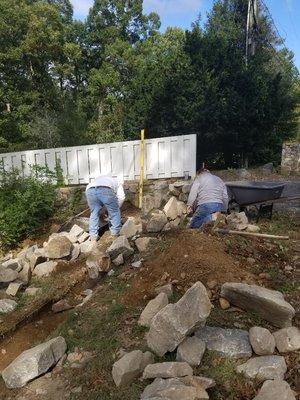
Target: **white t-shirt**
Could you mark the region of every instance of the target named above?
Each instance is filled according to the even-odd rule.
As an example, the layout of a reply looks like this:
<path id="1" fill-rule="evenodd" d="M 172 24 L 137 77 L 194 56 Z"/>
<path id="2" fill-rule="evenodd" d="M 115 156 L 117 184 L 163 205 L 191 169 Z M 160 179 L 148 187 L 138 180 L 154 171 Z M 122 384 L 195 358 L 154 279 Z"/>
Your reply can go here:
<path id="1" fill-rule="evenodd" d="M 125 200 L 125 195 L 123 186 L 123 182 L 121 179 L 108 176 L 100 176 L 96 178 L 86 186 L 86 191 L 91 188 L 101 186 L 108 187 L 112 189 L 116 195 L 118 199 L 119 206 L 121 207 Z"/>

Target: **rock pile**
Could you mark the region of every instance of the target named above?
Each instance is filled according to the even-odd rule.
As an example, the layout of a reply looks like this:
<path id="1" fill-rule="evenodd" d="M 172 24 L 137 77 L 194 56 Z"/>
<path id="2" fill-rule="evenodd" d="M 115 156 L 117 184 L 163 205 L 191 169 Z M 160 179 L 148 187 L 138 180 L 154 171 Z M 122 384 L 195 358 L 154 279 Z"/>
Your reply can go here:
<path id="1" fill-rule="evenodd" d="M 172 292 L 172 287 L 162 287 L 157 289 L 158 295 L 147 304 L 140 317 L 139 324 L 149 327 L 149 331 L 146 336 L 148 346 L 156 355 L 161 356 L 168 352 L 172 352 L 177 349 L 176 361 L 157 363 L 149 362 L 146 367 L 142 362 L 144 354 L 138 350 L 128 354 L 114 364 L 113 369 L 113 376 L 117 385 L 130 383 L 141 375 L 144 380 L 154 380 L 145 389 L 141 396 L 141 400 L 178 399 L 182 400 L 199 399 L 209 399 L 208 389 L 216 384 L 209 378 L 194 375 L 193 368 L 201 365 L 204 353 L 207 349 L 220 357 L 237 359 L 236 371 L 249 379 L 265 382 L 254 400 L 271 400 L 268 389 L 270 380 L 275 383 L 279 393 L 272 392 L 272 400 L 295 400 L 295 396 L 284 379 L 287 369 L 284 352 L 300 350 L 300 333 L 298 328 L 294 327 L 283 328 L 273 334 L 267 329 L 260 327 L 254 327 L 247 331 L 239 329 L 227 329 L 211 326 L 205 326 L 212 307 L 206 289 L 201 282 L 197 282 L 187 291 L 177 303 L 168 305 L 168 297 Z M 227 283 L 221 289 L 221 296 L 245 309 L 253 309 L 254 305 L 262 309 L 265 317 L 271 315 L 275 326 L 280 320 L 284 321 L 281 325 L 291 321 L 291 306 L 280 296 L 275 292 L 255 286 L 237 286 L 244 295 L 234 296 L 231 291 L 235 292 L 237 284 Z M 281 355 L 274 355 L 275 345 Z M 246 359 L 246 362 L 240 363 L 240 359 Z M 252 358 L 253 352 L 257 355 Z M 244 298 L 243 302 L 238 299 Z"/>

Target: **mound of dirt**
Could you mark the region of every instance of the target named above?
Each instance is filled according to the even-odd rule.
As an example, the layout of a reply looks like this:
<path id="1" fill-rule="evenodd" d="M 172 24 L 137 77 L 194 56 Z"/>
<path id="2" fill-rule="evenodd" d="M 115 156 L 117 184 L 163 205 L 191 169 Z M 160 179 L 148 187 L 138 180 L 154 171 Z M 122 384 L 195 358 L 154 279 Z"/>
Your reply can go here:
<path id="1" fill-rule="evenodd" d="M 244 264 L 226 253 L 224 241 L 220 238 L 196 231 L 192 230 L 183 230 L 168 234 L 163 238 L 160 246 L 154 250 L 144 263 L 144 267 L 133 279 L 130 290 L 126 297 L 126 303 L 133 305 L 140 304 L 153 295 L 154 288 L 170 282 L 175 284 L 179 290 L 185 290 L 197 281 L 201 281 L 205 285 L 211 281 L 216 281 L 218 286 L 226 282 L 239 282 L 256 283 L 256 277 L 251 271 L 251 267 L 245 262 Z"/>

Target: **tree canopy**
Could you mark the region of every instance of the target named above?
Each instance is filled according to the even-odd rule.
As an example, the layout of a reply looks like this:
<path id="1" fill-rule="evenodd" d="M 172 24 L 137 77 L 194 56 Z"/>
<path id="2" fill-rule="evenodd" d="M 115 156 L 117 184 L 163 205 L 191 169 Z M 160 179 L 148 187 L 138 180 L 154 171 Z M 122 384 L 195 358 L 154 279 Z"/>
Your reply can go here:
<path id="1" fill-rule="evenodd" d="M 198 158 L 220 167 L 260 163 L 278 159 L 283 141 L 294 136 L 298 130 L 300 89 L 298 69 L 294 65 L 292 53 L 286 49 L 274 30 L 268 16 L 261 9 L 258 18 L 257 44 L 255 54 L 245 63 L 245 48 L 247 0 L 216 0 L 206 22 L 195 21 L 187 32 L 175 27 L 168 27 L 165 32 L 160 32 L 160 18 L 155 12 L 147 15 L 143 12 L 143 0 L 95 0 L 85 22 L 74 20 L 70 0 L 0 0 L 0 152 L 8 151 L 107 142 L 137 138 L 141 128 L 145 128 L 148 137 L 168 136 L 193 133 L 197 134 Z"/>

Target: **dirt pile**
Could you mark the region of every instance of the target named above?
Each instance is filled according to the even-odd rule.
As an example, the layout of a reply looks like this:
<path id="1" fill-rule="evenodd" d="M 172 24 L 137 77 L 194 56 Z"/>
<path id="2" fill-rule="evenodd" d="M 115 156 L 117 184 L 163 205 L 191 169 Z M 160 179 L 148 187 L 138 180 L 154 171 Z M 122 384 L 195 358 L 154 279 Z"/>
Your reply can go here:
<path id="1" fill-rule="evenodd" d="M 143 303 L 145 299 L 153 295 L 155 287 L 171 282 L 175 284 L 179 290 L 184 290 L 192 284 L 199 281 L 206 285 L 211 281 L 216 281 L 218 285 L 227 282 L 240 282 L 255 283 L 257 280 L 249 265 L 236 260 L 230 255 L 226 253 L 226 245 L 220 238 L 208 235 L 197 231 L 186 230 L 166 234 L 161 241 L 144 263 L 144 268 L 134 278 L 129 292 L 126 298 L 126 302 L 133 305 Z"/>

